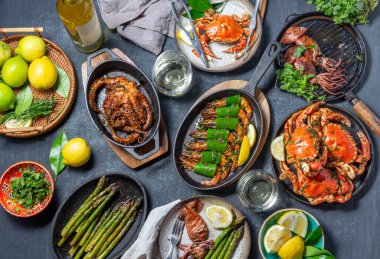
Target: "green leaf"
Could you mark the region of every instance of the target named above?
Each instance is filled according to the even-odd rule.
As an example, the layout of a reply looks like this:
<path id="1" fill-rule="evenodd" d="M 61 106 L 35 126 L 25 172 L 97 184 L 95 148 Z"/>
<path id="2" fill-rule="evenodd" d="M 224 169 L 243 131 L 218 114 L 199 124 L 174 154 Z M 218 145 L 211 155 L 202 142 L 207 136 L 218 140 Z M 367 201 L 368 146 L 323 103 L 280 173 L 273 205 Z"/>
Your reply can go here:
<path id="1" fill-rule="evenodd" d="M 203 12 L 199 12 L 193 9 L 191 9 L 190 12 L 192 19 L 195 20 L 199 18 L 200 18 L 204 17 L 204 13 Z M 189 18 L 187 14 L 188 13 L 184 13 L 182 14 L 185 18 Z"/>
<path id="2" fill-rule="evenodd" d="M 199 12 L 204 12 L 209 9 L 211 8 L 212 10 L 212 6 L 208 0 L 188 0 L 188 5 L 193 9 Z"/>
<path id="3" fill-rule="evenodd" d="M 309 257 L 324 256 L 331 256 L 328 258 L 335 258 L 329 251 L 322 249 L 311 246 L 305 246 L 304 252 L 303 256 L 306 257 L 311 258 Z"/>
<path id="4" fill-rule="evenodd" d="M 362 62 L 364 59 L 365 58 L 361 55 L 356 55 L 356 59 L 360 62 Z"/>
<path id="5" fill-rule="evenodd" d="M 227 1 L 222 1 L 222 2 L 211 4 L 213 9 L 216 10 L 218 10 L 220 8 L 224 8 L 225 4 L 226 6 Z"/>
<path id="6" fill-rule="evenodd" d="M 63 147 L 67 142 L 67 137 L 63 129 L 61 133 L 55 140 L 51 148 L 50 153 L 49 159 L 51 166 L 52 169 L 56 176 L 55 179 L 56 180 L 58 176 L 65 167 L 63 163 L 62 149 Z"/>
<path id="7" fill-rule="evenodd" d="M 320 225 L 315 229 L 306 237 L 305 241 L 305 245 L 308 246 L 313 246 L 319 241 L 323 234 L 321 226 Z"/>
<path id="8" fill-rule="evenodd" d="M 29 108 L 33 101 L 33 95 L 29 85 L 25 85 L 19 92 L 17 95 L 16 100 L 15 112 L 17 115 L 25 111 Z"/>
<path id="9" fill-rule="evenodd" d="M 56 65 L 56 66 L 58 73 L 58 77 L 56 82 L 54 86 L 54 88 L 59 95 L 65 98 L 66 98 L 69 96 L 70 88 L 70 81 L 65 71 Z"/>
<path id="10" fill-rule="evenodd" d="M 293 56 L 297 58 L 301 57 L 303 53 L 307 48 L 306 46 L 300 46 L 298 47 L 297 47 L 293 54 Z"/>

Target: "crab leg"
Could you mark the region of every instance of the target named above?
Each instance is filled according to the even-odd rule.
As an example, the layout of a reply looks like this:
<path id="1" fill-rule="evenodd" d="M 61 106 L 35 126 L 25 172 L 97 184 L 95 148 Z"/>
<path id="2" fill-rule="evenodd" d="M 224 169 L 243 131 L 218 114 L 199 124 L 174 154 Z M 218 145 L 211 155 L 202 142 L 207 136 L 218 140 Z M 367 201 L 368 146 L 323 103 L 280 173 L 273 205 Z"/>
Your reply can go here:
<path id="1" fill-rule="evenodd" d="M 297 192 L 298 192 L 299 188 L 299 184 L 297 176 L 293 173 L 293 172 L 288 166 L 285 162 L 280 162 L 280 168 L 282 172 L 279 177 L 281 179 L 279 180 L 289 179 L 293 186 L 294 191 Z"/>
<path id="2" fill-rule="evenodd" d="M 345 116 L 341 114 L 337 113 L 336 113 L 330 109 L 326 108 L 321 108 L 320 110 L 322 114 L 321 117 L 321 123 L 322 127 L 329 123 L 330 121 L 334 121 L 342 123 L 349 127 L 351 127 L 351 123 L 349 119 Z"/>
<path id="3" fill-rule="evenodd" d="M 362 154 L 360 154 L 356 160 L 356 162 L 360 163 L 358 170 L 358 174 L 360 175 L 361 174 L 365 171 L 366 166 L 371 157 L 370 146 L 368 139 L 363 132 L 359 131 L 357 134 L 360 140 L 362 148 Z"/>
<path id="4" fill-rule="evenodd" d="M 235 45 L 227 49 L 223 50 L 223 52 L 228 53 L 232 53 L 239 52 L 239 51 L 244 49 L 246 45 L 247 41 L 247 39 L 245 35 L 242 35 L 238 41 L 239 42 Z"/>

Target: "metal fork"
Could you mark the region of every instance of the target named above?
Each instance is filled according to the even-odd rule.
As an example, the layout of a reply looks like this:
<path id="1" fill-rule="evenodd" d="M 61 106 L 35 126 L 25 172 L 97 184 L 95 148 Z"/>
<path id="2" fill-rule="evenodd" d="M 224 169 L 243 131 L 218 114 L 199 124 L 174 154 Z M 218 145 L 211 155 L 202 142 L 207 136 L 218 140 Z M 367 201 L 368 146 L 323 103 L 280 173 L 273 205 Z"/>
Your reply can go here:
<path id="1" fill-rule="evenodd" d="M 166 259 L 172 259 L 173 257 L 173 252 L 176 251 L 176 246 L 180 240 L 183 232 L 184 226 L 184 218 L 182 217 L 178 217 L 174 225 L 170 236 L 171 246 L 168 254 L 166 257 Z"/>

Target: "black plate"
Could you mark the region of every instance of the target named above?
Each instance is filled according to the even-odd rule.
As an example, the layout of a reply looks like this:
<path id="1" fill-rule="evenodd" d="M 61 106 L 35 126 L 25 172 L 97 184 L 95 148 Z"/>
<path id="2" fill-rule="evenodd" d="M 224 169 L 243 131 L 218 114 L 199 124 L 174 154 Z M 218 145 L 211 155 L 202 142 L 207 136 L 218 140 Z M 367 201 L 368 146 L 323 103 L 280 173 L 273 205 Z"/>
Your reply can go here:
<path id="1" fill-rule="evenodd" d="M 362 122 L 355 116 L 351 113 L 344 109 L 336 106 L 324 104 L 323 106 L 328 108 L 341 114 L 347 117 L 351 122 L 352 126 L 351 127 L 344 126 L 345 130 L 346 128 L 354 138 L 359 147 L 361 147 L 360 142 L 356 133 L 357 131 L 362 131 L 368 139 L 371 147 L 371 160 L 367 164 L 365 172 L 363 174 L 356 177 L 353 182 L 355 186 L 352 197 L 359 193 L 363 188 L 370 178 L 372 171 L 373 167 L 372 162 L 374 158 L 374 150 L 372 145 L 372 141 L 368 132 L 366 128 Z M 281 182 L 285 188 L 288 193 L 294 198 L 301 202 L 306 204 L 311 205 L 308 200 L 304 197 L 296 194 L 293 190 L 292 184 L 287 180 L 280 180 L 279 175 L 281 174 L 281 170 L 279 166 L 279 162 L 271 156 L 272 162 L 272 168 L 279 182 Z M 283 132 L 285 123 L 289 119 L 291 115 L 309 106 L 307 105 L 293 112 L 287 117 L 282 122 L 276 131 L 274 136 L 277 137 Z M 329 204 L 327 203 L 320 203 L 323 204 Z"/>
<path id="2" fill-rule="evenodd" d="M 108 183 L 118 183 L 120 187 L 120 191 L 115 196 L 111 205 L 107 205 L 113 207 L 118 203 L 125 200 L 128 197 L 138 198 L 143 197 L 144 201 L 138 213 L 135 221 L 129 230 L 112 251 L 107 258 L 119 258 L 130 246 L 135 240 L 146 218 L 147 210 L 147 197 L 143 185 L 136 179 L 134 177 L 123 174 L 107 174 Z M 60 239 L 60 232 L 71 217 L 95 188 L 100 177 L 96 177 L 80 186 L 67 197 L 56 213 L 52 225 L 50 235 L 50 245 L 51 251 L 55 258 L 71 258 L 68 253 L 70 248 L 69 245 L 70 239 L 66 242 L 64 246 L 60 247 L 56 245 Z"/>
<path id="3" fill-rule="evenodd" d="M 118 56 L 108 49 L 102 49 L 89 56 L 87 60 L 88 72 L 88 81 L 85 89 L 86 105 L 91 118 L 97 129 L 109 140 L 113 143 L 125 149 L 136 158 L 141 160 L 155 153 L 159 150 L 159 137 L 158 130 L 161 114 L 160 105 L 157 93 L 152 84 L 145 74 L 142 71 L 132 64 L 120 59 Z M 125 76 L 128 80 L 137 82 L 139 89 L 149 100 L 152 106 L 153 112 L 154 122 L 152 126 L 149 130 L 145 140 L 141 143 L 137 143 L 130 145 L 125 145 L 118 142 L 113 139 L 108 128 L 105 124 L 101 114 L 95 112 L 89 107 L 88 98 L 88 93 L 90 85 L 97 79 L 104 76 Z M 105 52 L 108 53 L 113 59 L 107 60 L 93 68 L 91 66 L 91 59 Z M 140 154 L 135 148 L 143 146 L 149 142 L 154 137 L 155 145 L 155 149 L 147 154 Z M 100 109 L 102 108 L 103 101 L 105 97 L 105 88 L 98 90 L 97 100 L 97 104 Z M 121 136 L 126 134 L 125 133 L 119 132 Z"/>

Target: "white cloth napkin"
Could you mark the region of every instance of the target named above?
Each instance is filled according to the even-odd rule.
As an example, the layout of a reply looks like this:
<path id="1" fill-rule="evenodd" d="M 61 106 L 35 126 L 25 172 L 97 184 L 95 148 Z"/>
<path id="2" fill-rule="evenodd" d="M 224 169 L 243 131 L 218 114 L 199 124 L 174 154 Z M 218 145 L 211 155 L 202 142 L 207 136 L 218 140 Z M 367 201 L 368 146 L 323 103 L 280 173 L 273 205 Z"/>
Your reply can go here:
<path id="1" fill-rule="evenodd" d="M 117 28 L 118 33 L 140 46 L 152 52 L 157 55 L 161 52 L 166 36 L 174 37 L 174 29 L 175 21 L 172 15 L 169 0 L 98 0 L 98 3 L 101 15 L 106 25 L 111 29 Z"/>
<path id="2" fill-rule="evenodd" d="M 182 200 L 177 200 L 163 206 L 153 209 L 148 216 L 140 232 L 138 237 L 131 247 L 126 251 L 122 257 L 122 259 L 151 259 L 160 258 L 159 251 L 157 244 L 157 240 L 158 232 L 163 221 L 168 212 L 176 205 Z"/>

